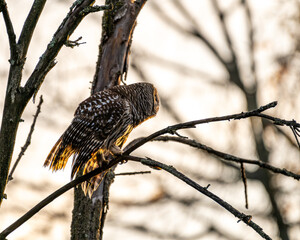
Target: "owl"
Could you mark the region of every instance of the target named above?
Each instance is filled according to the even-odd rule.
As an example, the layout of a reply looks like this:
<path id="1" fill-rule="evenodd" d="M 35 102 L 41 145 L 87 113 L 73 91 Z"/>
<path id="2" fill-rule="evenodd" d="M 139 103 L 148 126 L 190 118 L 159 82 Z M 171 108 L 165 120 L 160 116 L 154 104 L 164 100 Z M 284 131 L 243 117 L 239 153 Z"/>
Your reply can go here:
<path id="1" fill-rule="evenodd" d="M 111 155 L 115 155 L 123 153 L 121 149 L 131 131 L 140 124 L 146 120 L 156 115 L 159 109 L 159 97 L 156 89 L 151 83 L 137 83 L 129 85 L 120 85 L 95 93 L 79 104 L 75 112 L 74 117 L 70 125 L 58 140 L 50 152 L 44 164 L 45 168 L 47 166 L 54 171 L 64 169 L 70 156 L 73 155 L 71 178 L 74 178 L 80 169 L 83 168 L 83 175 L 97 168 Z M 98 187 L 105 174 L 104 172 L 82 184 L 82 188 L 86 195 L 87 191 L 90 196 Z"/>

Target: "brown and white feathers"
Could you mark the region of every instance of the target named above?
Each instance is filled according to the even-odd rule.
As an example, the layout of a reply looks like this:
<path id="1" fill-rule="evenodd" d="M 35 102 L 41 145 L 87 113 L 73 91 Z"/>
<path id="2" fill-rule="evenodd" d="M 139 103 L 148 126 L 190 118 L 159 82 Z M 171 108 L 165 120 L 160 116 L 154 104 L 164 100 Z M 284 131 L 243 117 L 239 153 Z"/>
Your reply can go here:
<path id="1" fill-rule="evenodd" d="M 117 150 L 121 149 L 132 129 L 144 121 L 155 116 L 159 108 L 159 99 L 156 88 L 152 84 L 146 83 L 136 83 L 136 84 L 117 86 L 111 88 L 94 94 L 79 104 L 75 112 L 73 121 L 56 143 L 50 152 L 43 166 L 48 166 L 54 171 L 59 170 L 64 168 L 70 156 L 73 155 L 72 171 L 71 177 L 72 179 L 83 166 L 83 174 L 90 172 L 101 165 L 101 163 L 96 155 L 100 153 L 102 158 L 106 158 Z M 90 196 L 96 190 L 105 174 L 103 173 L 82 184 L 85 193 L 88 192 Z"/>

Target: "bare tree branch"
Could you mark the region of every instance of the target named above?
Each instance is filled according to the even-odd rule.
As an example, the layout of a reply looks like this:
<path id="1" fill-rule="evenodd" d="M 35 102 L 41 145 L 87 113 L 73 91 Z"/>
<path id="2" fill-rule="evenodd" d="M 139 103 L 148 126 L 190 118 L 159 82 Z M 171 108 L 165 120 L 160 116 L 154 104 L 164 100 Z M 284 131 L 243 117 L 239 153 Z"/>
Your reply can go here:
<path id="1" fill-rule="evenodd" d="M 155 168 L 160 168 L 168 172 L 178 178 L 192 187 L 203 194 L 210 198 L 221 206 L 227 210 L 240 220 L 255 230 L 259 235 L 265 239 L 267 239 L 271 240 L 271 238 L 264 232 L 262 228 L 252 221 L 252 216 L 250 216 L 240 212 L 232 206 L 216 195 L 209 191 L 208 191 L 206 187 L 203 187 L 198 184 L 190 179 L 180 172 L 176 170 L 173 166 L 169 166 L 149 158 L 142 158 L 131 156 L 127 155 L 129 156 L 123 156 L 124 159 L 139 162 L 150 167 Z"/>
<path id="2" fill-rule="evenodd" d="M 159 136 L 167 133 L 171 134 L 175 134 L 176 131 L 180 129 L 195 128 L 197 124 L 202 124 L 206 123 L 224 121 L 237 120 L 250 117 L 259 116 L 261 112 L 262 112 L 268 109 L 273 108 L 277 105 L 277 102 L 272 102 L 268 104 L 260 107 L 260 108 L 250 111 L 237 114 L 228 115 L 219 117 L 215 117 L 197 120 L 181 123 L 170 126 L 167 127 L 156 132 L 152 134 L 147 137 L 141 139 L 135 144 L 127 149 L 124 153 L 125 154 L 129 154 L 133 151 L 147 142 Z"/>
<path id="3" fill-rule="evenodd" d="M 138 171 L 134 172 L 130 172 L 116 173 L 115 176 L 125 176 L 136 175 L 145 174 L 149 174 L 152 172 L 150 171 Z"/>

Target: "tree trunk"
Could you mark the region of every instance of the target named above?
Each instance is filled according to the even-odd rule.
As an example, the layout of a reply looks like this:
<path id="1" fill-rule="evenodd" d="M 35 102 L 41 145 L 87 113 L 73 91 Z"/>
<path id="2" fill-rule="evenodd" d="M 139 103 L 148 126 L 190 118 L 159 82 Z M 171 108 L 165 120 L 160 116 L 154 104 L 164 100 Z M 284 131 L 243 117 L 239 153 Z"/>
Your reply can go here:
<path id="1" fill-rule="evenodd" d="M 92 89 L 92 93 L 120 84 L 122 77 L 126 76 L 128 59 L 133 33 L 136 23 L 136 19 L 146 0 L 142 0 L 133 2 L 130 0 L 106 0 L 106 4 L 112 4 L 114 10 L 105 10 L 102 21 L 102 35 L 99 47 L 99 51 L 95 74 Z M 108 207 L 109 191 L 110 186 L 113 181 L 113 169 L 105 177 L 99 187 L 94 193 L 91 199 L 83 194 L 80 186 L 75 189 L 74 198 L 74 207 L 72 216 L 71 235 L 71 240 L 82 240 L 86 239 L 90 240 L 103 238 L 103 228 Z"/>

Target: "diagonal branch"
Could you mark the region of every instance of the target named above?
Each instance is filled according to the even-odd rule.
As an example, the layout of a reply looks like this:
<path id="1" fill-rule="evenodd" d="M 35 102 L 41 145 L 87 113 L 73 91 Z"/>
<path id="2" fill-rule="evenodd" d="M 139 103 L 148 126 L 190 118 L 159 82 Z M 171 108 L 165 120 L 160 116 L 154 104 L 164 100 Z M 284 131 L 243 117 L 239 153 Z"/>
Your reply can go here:
<path id="1" fill-rule="evenodd" d="M 170 126 L 169 126 L 154 133 L 146 137 L 140 139 L 132 146 L 128 147 L 124 154 L 129 154 L 133 151 L 147 142 L 150 141 L 159 136 L 167 133 L 171 134 L 175 134 L 176 131 L 180 129 L 195 128 L 196 126 L 197 125 L 206 123 L 223 121 L 238 120 L 245 118 L 256 116 L 259 116 L 260 113 L 268 109 L 273 108 L 277 105 L 277 102 L 275 101 L 254 110 L 237 114 L 227 115 L 219 117 L 215 117 L 197 120 L 181 123 Z M 130 142 L 128 145 L 131 144 Z"/>
<path id="2" fill-rule="evenodd" d="M 128 172 L 116 173 L 115 176 L 125 176 L 138 175 L 147 174 L 151 174 L 151 171 L 135 171 L 133 172 Z"/>
<path id="3" fill-rule="evenodd" d="M 143 164 L 153 168 L 159 168 L 164 170 L 168 172 L 184 182 L 195 189 L 211 199 L 227 210 L 240 220 L 255 230 L 259 235 L 265 239 L 271 240 L 271 238 L 265 233 L 261 227 L 252 221 L 252 216 L 250 216 L 240 212 L 232 206 L 216 195 L 209 191 L 208 191 L 207 187 L 203 187 L 198 184 L 180 172 L 176 170 L 173 166 L 169 166 L 160 162 L 147 158 L 142 158 L 131 156 L 127 155 L 129 156 L 123 156 L 124 159 L 142 163 Z"/>

